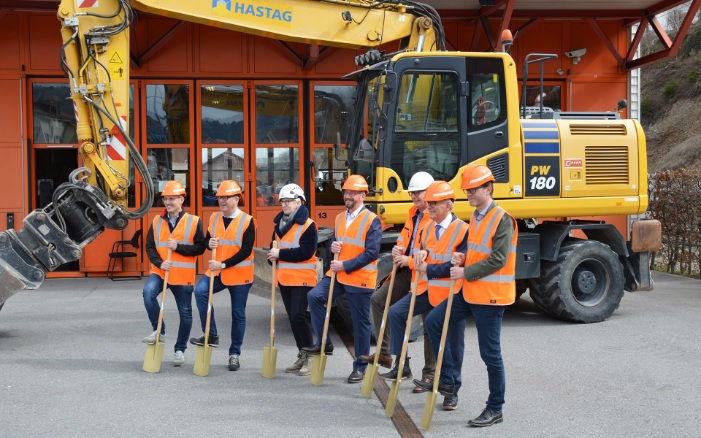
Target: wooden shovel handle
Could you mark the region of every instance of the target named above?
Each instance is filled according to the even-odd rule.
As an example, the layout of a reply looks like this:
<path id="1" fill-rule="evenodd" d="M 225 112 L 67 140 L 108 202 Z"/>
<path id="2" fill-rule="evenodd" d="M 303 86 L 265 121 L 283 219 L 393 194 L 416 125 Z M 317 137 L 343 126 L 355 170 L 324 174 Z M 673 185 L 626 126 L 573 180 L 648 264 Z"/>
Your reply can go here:
<path id="1" fill-rule="evenodd" d="M 321 354 L 323 355 L 325 351 L 325 347 L 328 329 L 329 323 L 329 319 L 333 296 L 333 291 L 335 283 L 336 277 L 336 272 L 332 272 L 331 277 L 328 297 L 327 301 L 326 312 L 323 331 L 322 335 L 320 349 L 321 347 Z M 334 254 L 334 260 L 338 260 L 339 253 Z"/>
<path id="2" fill-rule="evenodd" d="M 383 342 L 383 338 L 387 323 L 387 318 L 394 286 L 396 275 L 398 268 L 398 264 L 394 263 L 392 268 L 391 277 L 384 309 L 383 312 L 382 321 L 376 344 L 376 352 L 374 360 L 374 365 L 378 365 L 379 361 L 380 352 Z"/>
<path id="3" fill-rule="evenodd" d="M 160 336 L 162 325 L 164 311 L 164 307 L 167 288 L 168 286 L 169 270 L 165 272 L 163 284 L 161 302 L 158 321 L 156 331 L 157 332 L 156 337 L 156 346 L 160 340 Z M 170 261 L 172 256 L 172 249 L 168 247 L 167 261 Z"/>
<path id="4" fill-rule="evenodd" d="M 453 279 L 451 281 L 446 310 L 444 317 L 443 325 L 439 349 L 435 371 L 434 373 L 433 392 L 437 392 L 439 383 L 439 378 L 442 365 L 445 345 L 452 306 L 454 293 L 457 280 Z"/>
<path id="5" fill-rule="evenodd" d="M 275 320 L 275 310 L 276 292 L 277 280 L 276 273 L 277 259 L 272 261 L 272 267 L 271 306 L 271 311 L 270 334 L 270 343 L 271 347 L 274 346 Z M 277 242 L 273 241 L 272 248 L 277 248 Z"/>
<path id="6" fill-rule="evenodd" d="M 398 364 L 399 366 L 399 372 L 402 373 L 407 351 L 408 345 L 409 335 L 410 335 L 415 303 L 416 296 L 418 288 L 419 278 L 419 272 L 415 270 L 412 280 L 410 305 L 408 313 L 404 339 L 403 341 L 402 348 Z M 401 382 L 401 379 L 397 380 Z"/>
<path id="7" fill-rule="evenodd" d="M 205 328 L 204 335 L 204 344 L 206 348 L 208 345 L 209 332 L 210 328 L 211 312 L 213 294 L 214 272 L 210 272 L 209 286 L 208 303 Z M 212 261 L 216 260 L 216 247 L 212 251 Z"/>

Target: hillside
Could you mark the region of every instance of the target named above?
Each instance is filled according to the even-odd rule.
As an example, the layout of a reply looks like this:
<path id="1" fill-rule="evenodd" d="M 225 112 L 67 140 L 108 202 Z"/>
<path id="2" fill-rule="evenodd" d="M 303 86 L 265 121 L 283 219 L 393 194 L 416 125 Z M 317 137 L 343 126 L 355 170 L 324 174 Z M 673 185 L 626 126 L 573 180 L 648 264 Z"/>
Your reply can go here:
<path id="1" fill-rule="evenodd" d="M 642 83 L 641 121 L 647 136 L 649 167 L 651 171 L 685 167 L 701 168 L 701 25 L 695 24 L 690 30 L 678 56 L 671 61 L 663 62 L 644 68 L 641 73 Z"/>

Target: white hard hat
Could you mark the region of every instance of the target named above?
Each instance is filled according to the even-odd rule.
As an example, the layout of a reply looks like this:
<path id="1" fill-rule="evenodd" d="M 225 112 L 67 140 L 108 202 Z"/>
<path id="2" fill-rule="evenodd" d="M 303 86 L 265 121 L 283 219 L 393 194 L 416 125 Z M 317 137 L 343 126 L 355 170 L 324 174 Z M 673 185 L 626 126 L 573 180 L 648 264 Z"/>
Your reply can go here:
<path id="1" fill-rule="evenodd" d="M 426 190 L 431 183 L 434 182 L 434 179 L 429 173 L 421 171 L 414 174 L 411 179 L 407 190 L 408 192 L 421 191 Z"/>
<path id="2" fill-rule="evenodd" d="M 283 186 L 279 193 L 278 199 L 297 199 L 301 198 L 302 200 L 306 201 L 303 189 L 296 184 L 288 184 Z"/>

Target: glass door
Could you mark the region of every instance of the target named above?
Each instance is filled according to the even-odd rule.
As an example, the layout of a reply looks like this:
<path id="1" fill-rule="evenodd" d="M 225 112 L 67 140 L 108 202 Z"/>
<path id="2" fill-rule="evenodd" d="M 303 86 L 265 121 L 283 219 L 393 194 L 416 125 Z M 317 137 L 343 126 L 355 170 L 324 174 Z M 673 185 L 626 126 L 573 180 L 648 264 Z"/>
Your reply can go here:
<path id="1" fill-rule="evenodd" d="M 145 236 L 156 215 L 162 215 L 165 211 L 160 194 L 169 180 L 177 180 L 187 189 L 183 209 L 189 213 L 195 214 L 196 198 L 199 194 L 194 185 L 194 129 L 194 115 L 193 82 L 180 80 L 173 81 L 159 80 L 144 81 L 141 90 L 142 120 L 141 126 L 145 127 L 141 133 L 142 154 L 145 160 L 153 181 L 155 192 L 155 198 L 150 213 L 146 215 L 142 224 Z M 148 268 L 148 261 L 145 257 L 146 270 Z"/>
<path id="2" fill-rule="evenodd" d="M 311 98 L 312 128 L 313 136 L 310 140 L 311 146 L 311 176 L 312 186 L 309 191 L 311 196 L 310 202 L 312 218 L 320 226 L 333 227 L 336 215 L 345 209 L 341 188 L 348 172 L 347 165 L 345 159 L 337 160 L 334 153 L 333 146 L 340 134 L 341 145 L 345 145 L 348 132 L 351 123 L 355 93 L 355 84 L 350 82 L 313 82 L 310 88 Z"/>
<path id="3" fill-rule="evenodd" d="M 304 188 L 304 183 L 300 180 L 302 159 L 302 100 L 300 96 L 302 85 L 301 81 L 254 81 L 251 91 L 251 155 L 254 160 L 251 164 L 251 177 L 247 182 L 247 191 L 251 200 L 250 208 L 258 223 L 256 247 L 264 247 L 270 243 L 274 226 L 273 219 L 281 210 L 278 199 L 280 189 L 287 183 L 297 183 Z"/>
<path id="4" fill-rule="evenodd" d="M 202 207 L 200 213 L 205 233 L 212 213 L 220 211 L 216 197 L 216 193 L 220 183 L 226 180 L 235 180 L 244 190 L 244 197 L 239 203 L 239 208 L 250 213 L 250 191 L 246 190 L 246 177 L 250 156 L 249 147 L 248 120 L 248 95 L 244 81 L 218 81 L 216 82 L 197 82 L 197 100 L 199 108 L 197 122 L 198 126 L 197 153 L 199 161 L 199 180 L 197 187 Z M 200 260 L 200 273 L 207 269 L 205 261 L 212 257 L 208 250 Z"/>

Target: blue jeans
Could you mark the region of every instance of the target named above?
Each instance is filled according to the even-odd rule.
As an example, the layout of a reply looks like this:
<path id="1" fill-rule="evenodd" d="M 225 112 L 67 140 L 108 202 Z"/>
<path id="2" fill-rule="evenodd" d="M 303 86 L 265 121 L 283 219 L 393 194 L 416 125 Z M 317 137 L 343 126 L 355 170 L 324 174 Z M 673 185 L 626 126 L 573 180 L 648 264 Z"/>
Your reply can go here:
<path id="1" fill-rule="evenodd" d="M 367 362 L 358 358 L 362 355 L 369 355 L 371 335 L 370 300 L 374 289 L 363 288 L 345 285 L 336 280 L 333 298 L 346 294 L 351 313 L 353 323 L 354 349 L 356 359 L 353 364 L 353 369 L 363 372 L 367 366 Z M 325 276 L 308 294 L 308 300 L 313 328 L 317 337 L 316 345 L 320 346 L 326 312 L 326 307 L 330 285 L 330 276 Z M 331 342 L 327 339 L 327 346 Z"/>
<path id="2" fill-rule="evenodd" d="M 252 285 L 251 283 L 239 285 L 228 286 L 223 284 L 221 280 L 221 275 L 216 275 L 213 281 L 213 293 L 217 293 L 226 288 L 229 292 L 231 297 L 232 326 L 231 329 L 231 344 L 229 350 L 229 355 L 240 355 L 246 326 L 246 317 L 245 313 L 247 300 L 249 291 Z M 195 298 L 200 318 L 203 332 L 205 328 L 208 303 L 210 277 L 204 275 L 200 279 L 195 287 Z M 210 320 L 210 335 L 218 336 L 214 313 L 214 308 L 212 305 Z"/>
<path id="3" fill-rule="evenodd" d="M 187 347 L 187 342 L 191 331 L 192 323 L 192 298 L 193 286 L 177 285 L 168 284 L 168 288 L 172 291 L 180 317 L 180 322 L 177 339 L 174 348 L 175 351 L 185 351 Z M 164 280 L 158 275 L 154 273 L 149 276 L 143 290 L 144 305 L 153 329 L 155 331 L 157 327 L 160 310 L 160 305 L 158 298 L 162 291 Z M 162 322 L 161 332 L 165 334 L 165 322 Z"/>
<path id="4" fill-rule="evenodd" d="M 390 350 L 391 354 L 399 356 L 402 348 L 410 304 L 411 294 L 409 294 L 390 307 L 388 318 L 390 322 L 390 329 L 391 343 Z M 461 377 L 462 359 L 464 352 L 464 336 L 454 336 L 447 339 L 446 344 L 453 348 L 451 350 L 457 352 L 458 359 L 452 371 L 452 377 L 451 381 L 455 386 L 454 393 L 457 394 L 461 386 L 462 381 Z M 432 314 L 433 307 L 430 303 L 429 299 L 428 292 L 417 295 L 414 308 L 414 315 L 421 314 L 430 311 L 424 319 L 424 332 L 427 333 L 427 325 L 428 316 Z M 464 319 L 461 323 L 457 324 L 455 328 L 459 333 L 464 333 L 466 322 Z M 425 368 L 422 372 L 422 376 L 427 374 Z M 438 346 L 440 343 L 440 333 L 439 331 L 438 342 Z M 437 349 L 434 349 L 435 357 L 437 357 Z M 445 361 L 441 369 L 445 369 Z"/>
<path id="5" fill-rule="evenodd" d="M 448 328 L 448 338 L 458 337 L 464 339 L 464 323 L 468 317 L 473 316 L 476 325 L 480 355 L 487 368 L 490 395 L 486 406 L 497 412 L 501 412 L 505 399 L 505 372 L 500 345 L 500 334 L 505 306 L 480 305 L 467 303 L 464 299 L 462 292 L 454 296 Z M 435 307 L 426 319 L 427 330 L 435 352 L 438 353 L 443 322 L 447 304 L 447 300 Z M 440 378 L 444 383 L 453 384 L 454 367 L 461 366 L 462 358 L 462 352 L 451 351 L 451 343 L 446 342 Z M 458 324 L 463 324 L 462 331 Z"/>

